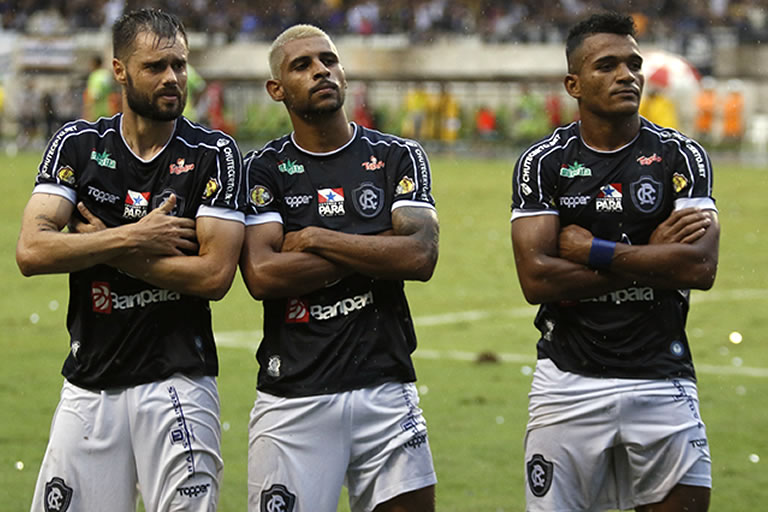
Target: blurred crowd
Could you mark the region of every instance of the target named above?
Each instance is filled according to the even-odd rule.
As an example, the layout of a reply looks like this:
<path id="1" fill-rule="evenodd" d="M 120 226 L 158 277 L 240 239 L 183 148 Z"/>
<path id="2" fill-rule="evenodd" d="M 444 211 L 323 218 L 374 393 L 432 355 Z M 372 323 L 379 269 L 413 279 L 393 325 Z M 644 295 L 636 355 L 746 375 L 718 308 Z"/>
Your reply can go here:
<path id="1" fill-rule="evenodd" d="M 575 20 L 596 9 L 613 9 L 634 13 L 642 38 L 654 40 L 698 34 L 709 34 L 720 28 L 728 28 L 741 42 L 763 40 L 768 32 L 768 0 L 559 0 L 548 2 L 533 0 L 273 0 L 267 2 L 247 2 L 203 0 L 153 0 L 150 5 L 179 14 L 191 31 L 222 35 L 227 40 L 270 40 L 285 27 L 310 20 L 334 35 L 347 34 L 371 35 L 380 34 L 400 34 L 417 41 L 427 41 L 443 34 L 476 35 L 493 42 L 546 42 L 561 41 L 569 25 Z M 147 1 L 129 0 L 18 0 L 0 2 L 0 23 L 5 30 L 48 32 L 106 28 L 124 11 L 148 5 Z"/>

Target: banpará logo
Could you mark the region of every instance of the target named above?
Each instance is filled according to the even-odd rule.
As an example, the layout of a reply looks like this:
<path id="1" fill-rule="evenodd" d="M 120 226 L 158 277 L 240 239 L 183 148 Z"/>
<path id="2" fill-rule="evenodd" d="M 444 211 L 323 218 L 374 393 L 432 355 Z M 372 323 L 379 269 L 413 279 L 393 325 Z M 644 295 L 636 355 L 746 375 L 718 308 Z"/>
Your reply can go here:
<path id="1" fill-rule="evenodd" d="M 617 305 L 628 302 L 650 302 L 654 300 L 654 290 L 650 287 L 632 287 L 624 289 L 618 290 L 594 298 L 582 299 L 581 302 L 609 302 Z"/>
<path id="2" fill-rule="evenodd" d="M 560 171 L 560 175 L 567 178 L 581 177 L 583 176 L 585 177 L 592 176 L 592 172 L 590 168 L 583 166 L 585 165 L 574 160 L 574 163 L 570 165 L 566 164 L 562 164 Z"/>
<path id="3" fill-rule="evenodd" d="M 378 170 L 385 167 L 385 162 L 378 160 L 375 156 L 371 155 L 369 161 L 364 162 L 360 165 L 369 171 L 373 171 Z"/>
<path id="4" fill-rule="evenodd" d="M 309 310 L 311 317 L 320 320 L 327 320 L 341 315 L 346 316 L 353 312 L 360 310 L 374 303 L 373 292 L 370 291 L 362 295 L 359 295 L 342 299 L 331 305 L 324 306 L 322 305 L 311 305 Z"/>
<path id="5" fill-rule="evenodd" d="M 290 175 L 304 173 L 305 170 L 303 165 L 289 159 L 284 160 L 286 161 L 278 163 L 278 170 L 281 172 L 286 173 Z"/>
<path id="6" fill-rule="evenodd" d="M 105 150 L 101 153 L 97 152 L 94 148 L 91 153 L 90 159 L 95 161 L 99 166 L 106 167 L 110 169 L 116 169 L 116 161 L 110 158 L 110 154 Z"/>

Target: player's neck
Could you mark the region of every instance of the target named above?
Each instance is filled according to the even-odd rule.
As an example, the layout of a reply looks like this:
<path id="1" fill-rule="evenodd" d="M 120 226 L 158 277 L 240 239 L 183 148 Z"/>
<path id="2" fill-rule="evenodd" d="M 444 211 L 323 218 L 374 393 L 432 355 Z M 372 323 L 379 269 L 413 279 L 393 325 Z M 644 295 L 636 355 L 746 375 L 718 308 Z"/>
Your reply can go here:
<path id="1" fill-rule="evenodd" d="M 175 127 L 175 120 L 169 121 L 156 121 L 140 116 L 128 108 L 124 110 L 121 125 L 121 134 L 125 142 L 134 154 L 143 160 L 150 160 L 160 152 L 165 146 L 172 135 Z"/>
<path id="2" fill-rule="evenodd" d="M 580 125 L 580 134 L 583 142 L 592 148 L 603 151 L 612 151 L 621 148 L 633 140 L 638 134 L 640 127 L 640 119 L 638 114 L 624 117 L 606 118 L 587 114 L 586 116 L 582 111 L 582 117 Z"/>
<path id="3" fill-rule="evenodd" d="M 348 143 L 353 134 L 353 129 L 344 113 L 342 109 L 335 115 L 309 120 L 291 113 L 291 118 L 294 131 L 294 141 L 304 150 L 315 153 L 327 153 L 335 150 Z"/>

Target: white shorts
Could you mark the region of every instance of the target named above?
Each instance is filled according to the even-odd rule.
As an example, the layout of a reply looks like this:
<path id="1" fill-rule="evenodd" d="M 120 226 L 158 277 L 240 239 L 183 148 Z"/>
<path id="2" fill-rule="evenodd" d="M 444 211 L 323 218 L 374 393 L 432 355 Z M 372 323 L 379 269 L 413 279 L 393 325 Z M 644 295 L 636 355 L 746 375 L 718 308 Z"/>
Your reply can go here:
<path id="1" fill-rule="evenodd" d="M 711 487 L 711 461 L 705 426 L 700 416 L 696 384 L 683 378 L 670 380 L 592 378 L 560 371 L 550 359 L 540 359 L 537 364 L 529 397 L 529 419 L 525 441 L 527 511 L 592 511 L 612 509 L 632 509 L 637 506 L 662 501 L 676 484 Z"/>
<path id="2" fill-rule="evenodd" d="M 32 512 L 67 512 L 91 511 L 136 512 L 139 491 L 147 511 L 215 511 L 218 500 L 221 470 L 219 403 L 215 377 L 188 378 L 177 374 L 165 380 L 132 387 L 97 391 L 83 389 L 65 381 L 51 427 L 49 441 L 39 474 L 31 508 Z"/>
<path id="3" fill-rule="evenodd" d="M 436 484 L 436 478 L 427 437 L 426 423 L 418 406 L 419 399 L 416 387 L 411 383 L 387 383 L 380 386 L 333 394 L 295 398 L 285 398 L 259 392 L 252 411 L 249 427 L 248 480 L 248 511 L 253 512 L 336 512 L 342 485 L 347 485 L 351 507 L 352 512 L 371 511 L 378 504 L 405 493 Z"/>

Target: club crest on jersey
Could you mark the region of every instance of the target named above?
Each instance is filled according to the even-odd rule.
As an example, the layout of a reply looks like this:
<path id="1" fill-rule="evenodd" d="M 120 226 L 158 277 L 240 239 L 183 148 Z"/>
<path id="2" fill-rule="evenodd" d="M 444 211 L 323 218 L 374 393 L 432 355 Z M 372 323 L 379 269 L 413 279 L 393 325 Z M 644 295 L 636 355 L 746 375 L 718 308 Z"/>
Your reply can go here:
<path id="1" fill-rule="evenodd" d="M 285 323 L 308 323 L 310 318 L 309 313 L 309 308 L 307 302 L 303 300 L 294 298 L 289 300 L 286 305 Z"/>
<path id="2" fill-rule="evenodd" d="M 110 154 L 106 150 L 101 153 L 97 152 L 94 148 L 91 153 L 90 159 L 95 161 L 99 166 L 105 167 L 111 169 L 116 169 L 116 161 L 110 158 Z"/>
<path id="3" fill-rule="evenodd" d="M 170 173 L 174 175 L 179 175 L 190 171 L 194 169 L 195 165 L 194 163 L 186 164 L 183 158 L 176 159 L 176 163 L 171 163 L 169 167 Z"/>
<path id="4" fill-rule="evenodd" d="M 672 180 L 673 188 L 675 193 L 680 193 L 688 187 L 689 183 L 687 179 L 681 174 L 677 172 L 673 174 Z"/>
<path id="5" fill-rule="evenodd" d="M 75 174 L 72 168 L 68 166 L 63 166 L 57 171 L 56 176 L 59 180 L 68 184 L 74 185 L 76 180 L 75 178 Z"/>
<path id="6" fill-rule="evenodd" d="M 344 192 L 342 187 L 336 188 L 326 188 L 317 190 L 318 198 L 318 211 L 321 216 L 327 217 L 342 216 L 346 213 L 345 209 Z"/>
<path id="7" fill-rule="evenodd" d="M 296 500 L 296 495 L 290 492 L 284 485 L 278 484 L 274 484 L 269 489 L 262 491 L 260 503 L 260 512 L 293 512 Z"/>
<path id="8" fill-rule="evenodd" d="M 663 192 L 663 188 L 661 183 L 650 176 L 642 176 L 640 179 L 630 184 L 630 193 L 633 203 L 638 210 L 644 213 L 651 213 L 659 207 L 662 201 Z"/>
<path id="9" fill-rule="evenodd" d="M 266 186 L 260 185 L 255 185 L 250 192 L 250 199 L 253 204 L 258 207 L 266 206 L 271 203 L 274 197 L 270 190 Z"/>
<path id="10" fill-rule="evenodd" d="M 296 174 L 300 174 L 306 172 L 303 165 L 289 159 L 286 159 L 285 161 L 278 164 L 278 170 L 283 173 L 291 175 Z"/>
<path id="11" fill-rule="evenodd" d="M 151 194 L 150 192 L 138 192 L 129 189 L 126 195 L 123 216 L 125 218 L 131 219 L 144 217 L 148 212 L 149 202 Z"/>
<path id="12" fill-rule="evenodd" d="M 562 164 L 560 171 L 560 176 L 568 178 L 581 177 L 585 177 L 592 176 L 592 172 L 591 169 L 576 161 L 570 165 Z"/>
<path id="13" fill-rule="evenodd" d="M 662 158 L 655 153 L 650 156 L 639 156 L 636 161 L 642 166 L 648 166 L 656 162 L 661 162 Z"/>
<path id="14" fill-rule="evenodd" d="M 395 194 L 398 195 L 411 194 L 415 189 L 415 185 L 413 180 L 410 177 L 406 176 L 401 179 L 396 188 Z"/>
<path id="15" fill-rule="evenodd" d="M 45 512 L 66 512 L 70 505 L 73 493 L 73 489 L 67 485 L 61 477 L 55 477 L 45 485 L 44 505 Z"/>
<path id="16" fill-rule="evenodd" d="M 553 476 L 554 464 L 548 461 L 540 454 L 534 454 L 530 460 L 526 463 L 527 477 L 529 487 L 533 495 L 537 497 L 541 497 L 545 495 L 551 487 Z"/>
<path id="17" fill-rule="evenodd" d="M 622 193 L 622 183 L 612 183 L 601 187 L 595 200 L 596 208 L 596 212 L 623 212 Z"/>
<path id="18" fill-rule="evenodd" d="M 163 192 L 152 197 L 151 204 L 153 210 L 161 206 L 172 194 L 176 194 L 176 203 L 170 213 L 170 215 L 175 216 L 179 216 L 179 212 L 183 212 L 184 208 L 185 199 L 172 189 L 165 189 Z"/>
<path id="19" fill-rule="evenodd" d="M 214 195 L 220 188 L 220 183 L 215 177 L 211 177 L 206 184 L 203 194 L 202 198 L 203 200 L 208 199 Z"/>
<path id="20" fill-rule="evenodd" d="M 91 287 L 92 309 L 94 313 L 111 314 L 112 310 L 112 303 L 111 288 L 109 282 L 92 282 Z"/>
<path id="21" fill-rule="evenodd" d="M 370 182 L 365 182 L 353 190 L 353 204 L 356 210 L 362 217 L 371 218 L 379 214 L 382 210 L 384 202 L 384 191 Z"/>
<path id="22" fill-rule="evenodd" d="M 364 162 L 360 165 L 368 171 L 375 171 L 385 167 L 385 162 L 378 160 L 375 156 L 371 155 L 369 161 Z"/>

